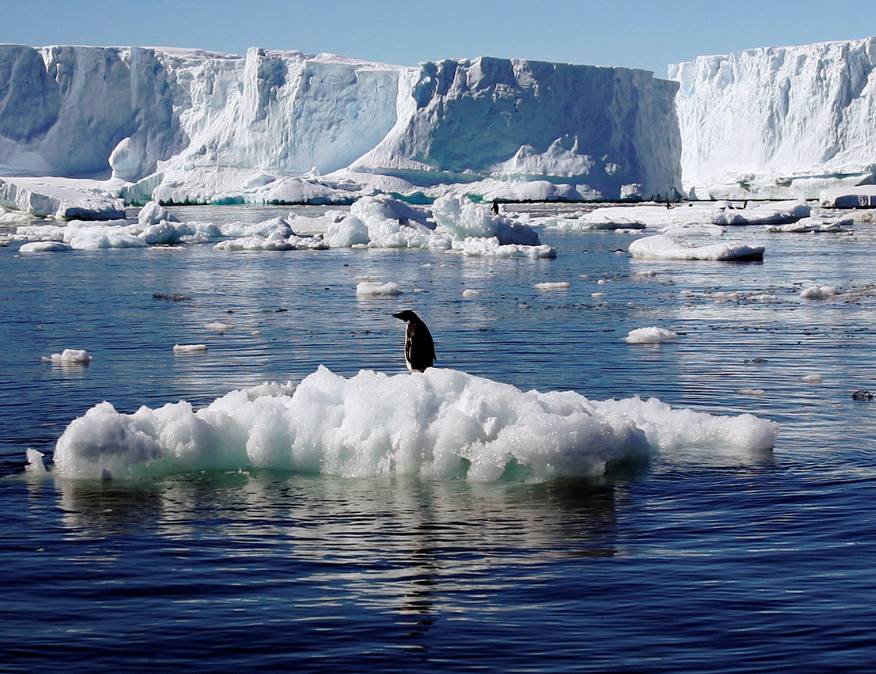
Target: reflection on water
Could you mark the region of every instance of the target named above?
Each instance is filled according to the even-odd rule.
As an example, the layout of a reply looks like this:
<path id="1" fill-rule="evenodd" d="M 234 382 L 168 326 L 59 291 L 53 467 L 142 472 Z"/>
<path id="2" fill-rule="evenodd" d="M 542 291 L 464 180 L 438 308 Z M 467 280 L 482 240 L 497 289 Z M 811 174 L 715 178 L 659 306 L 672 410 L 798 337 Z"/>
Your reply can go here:
<path id="1" fill-rule="evenodd" d="M 875 595 L 872 496 L 876 478 L 876 405 L 851 401 L 851 390 L 876 387 L 872 334 L 876 296 L 865 293 L 820 303 L 799 297 L 803 281 L 855 289 L 873 283 L 874 228 L 861 227 L 850 237 L 767 235 L 745 227 L 727 234 L 767 245 L 763 265 L 633 261 L 613 252 L 633 239 L 612 233 L 542 235 L 560 251 L 556 260 L 480 260 L 427 251 L 300 251 L 272 254 L 219 254 L 204 245 L 169 254 L 140 250 L 15 257 L 14 245 L 0 250 L 0 274 L 16 283 L 0 284 L 4 318 L 0 326 L 0 567 L 0 662 L 25 671 L 79 670 L 93 661 L 105 669 L 350 670 L 752 671 L 858 669 L 872 658 Z M 345 480 L 266 472 L 186 475 L 148 483 L 72 482 L 22 475 L 26 447 L 49 453 L 68 422 L 104 398 L 124 412 L 185 398 L 200 407 L 231 389 L 267 381 L 299 380 L 323 364 L 347 376 L 365 368 L 402 372 L 402 326 L 389 314 L 415 307 L 434 334 L 440 364 L 530 389 L 575 390 L 593 398 L 655 395 L 672 404 L 718 413 L 751 413 L 776 419 L 782 427 L 775 451 L 762 457 L 667 451 L 638 472 L 592 481 L 481 484 L 396 478 Z M 183 219 L 265 219 L 289 209 L 178 209 Z M 652 325 L 674 329 L 680 339 L 651 348 L 624 343 L 628 330 Z M 400 284 L 401 296 L 357 301 L 354 287 L 363 276 Z M 39 357 L 65 348 L 85 348 L 94 356 L 88 368 L 54 368 Z M 567 291 L 541 294 L 532 285 L 546 281 L 570 281 Z M 172 346 L 207 343 L 205 354 L 174 355 Z M 153 298 L 155 292 L 187 295 L 178 303 Z M 218 321 L 231 326 L 220 332 L 205 327 Z"/>

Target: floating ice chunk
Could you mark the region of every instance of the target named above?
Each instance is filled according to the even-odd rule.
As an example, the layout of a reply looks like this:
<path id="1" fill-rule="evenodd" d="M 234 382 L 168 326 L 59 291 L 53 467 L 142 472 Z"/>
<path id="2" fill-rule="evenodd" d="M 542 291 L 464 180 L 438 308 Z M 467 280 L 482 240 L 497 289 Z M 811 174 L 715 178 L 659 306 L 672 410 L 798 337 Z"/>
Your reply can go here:
<path id="1" fill-rule="evenodd" d="M 467 299 L 471 299 L 476 297 L 480 295 L 482 291 L 479 290 L 469 289 L 468 288 L 463 290 L 462 294 L 463 298 Z"/>
<path id="2" fill-rule="evenodd" d="M 358 297 L 373 296 L 392 296 L 402 294 L 398 284 L 391 282 L 384 283 L 368 281 L 364 281 L 357 284 L 356 293 Z"/>
<path id="3" fill-rule="evenodd" d="M 67 244 L 55 241 L 37 241 L 24 244 L 19 249 L 19 253 L 33 253 L 58 252 L 73 250 L 71 246 Z"/>
<path id="4" fill-rule="evenodd" d="M 230 330 L 234 327 L 232 324 L 221 322 L 211 322 L 204 326 L 206 330 L 217 332 L 225 332 Z"/>
<path id="5" fill-rule="evenodd" d="M 172 350 L 176 353 L 187 353 L 204 352 L 208 350 L 207 344 L 175 344 Z"/>
<path id="6" fill-rule="evenodd" d="M 771 225 L 766 228 L 769 233 L 834 233 L 847 231 L 846 228 L 854 224 L 854 219 L 850 217 L 832 219 L 812 216 L 800 219 L 799 221 L 782 225 Z"/>
<path id="7" fill-rule="evenodd" d="M 142 407 L 133 414 L 119 414 L 108 401 L 98 404 L 68 426 L 56 444 L 53 472 L 61 478 L 95 479 L 107 474 L 115 479 L 156 477 L 183 472 L 256 468 L 310 472 L 349 477 L 401 474 L 486 481 L 498 481 L 510 466 L 522 467 L 530 479 L 543 480 L 566 476 L 602 475 L 620 462 L 647 461 L 653 454 L 683 451 L 751 453 L 770 449 L 776 439 L 777 424 L 748 415 L 725 417 L 674 409 L 658 400 L 629 399 L 594 402 L 574 392 L 525 392 L 512 386 L 449 369 L 431 368 L 425 372 L 392 376 L 364 370 L 348 380 L 321 367 L 294 390 L 274 384 L 231 392 L 198 411 L 184 401 L 154 409 Z"/>
<path id="8" fill-rule="evenodd" d="M 404 225 L 413 223 L 417 223 L 429 229 L 434 229 L 434 223 L 430 223 L 428 219 L 428 213 L 399 200 L 390 197 L 386 195 L 361 197 L 351 206 L 350 213 L 365 223 L 371 218 L 379 220 L 395 220 Z"/>
<path id="9" fill-rule="evenodd" d="M 480 238 L 487 239 L 495 237 L 500 245 L 512 245 L 535 246 L 540 244 L 539 236 L 535 230 L 524 224 L 513 220 L 508 217 L 492 213 L 487 207 L 473 203 L 466 199 L 453 196 L 437 198 L 433 205 L 433 214 L 438 226 L 447 232 L 455 241 L 471 238 Z"/>
<path id="10" fill-rule="evenodd" d="M 519 258 L 525 257 L 533 259 L 550 258 L 556 258 L 556 250 L 547 244 L 535 245 L 501 244 L 496 237 L 483 238 L 475 237 L 469 237 L 461 241 L 454 241 L 452 251 L 471 257 L 496 257 Z"/>
<path id="11" fill-rule="evenodd" d="M 41 475 L 45 475 L 47 472 L 43 459 L 44 453 L 29 447 L 26 451 L 26 457 L 27 461 L 26 472 L 34 476 Z"/>
<path id="12" fill-rule="evenodd" d="M 716 211 L 712 219 L 712 223 L 718 225 L 774 225 L 792 223 L 810 215 L 811 209 L 804 201 L 784 201 L 763 204 L 745 209 L 720 209 Z"/>
<path id="13" fill-rule="evenodd" d="M 349 247 L 358 244 L 368 244 L 370 240 L 368 229 L 363 221 L 354 215 L 348 215 L 338 222 L 333 222 L 329 224 L 325 232 L 325 240 L 330 248 Z"/>
<path id="14" fill-rule="evenodd" d="M 156 201 L 150 201 L 142 207 L 138 215 L 138 221 L 141 226 L 156 225 L 163 221 L 170 222 L 177 222 L 178 218 L 169 212 Z"/>
<path id="15" fill-rule="evenodd" d="M 656 327 L 646 327 L 631 330 L 624 339 L 627 343 L 634 344 L 651 344 L 674 340 L 678 338 L 678 334 L 674 331 L 654 326 Z"/>
<path id="16" fill-rule="evenodd" d="M 737 393 L 741 395 L 750 396 L 761 397 L 765 395 L 765 391 L 763 389 L 759 389 L 747 387 L 744 387 L 737 390 Z"/>
<path id="17" fill-rule="evenodd" d="M 91 355 L 85 350 L 69 349 L 65 349 L 60 353 L 54 353 L 47 357 L 41 358 L 45 361 L 55 364 L 88 364 L 92 359 Z"/>
<path id="18" fill-rule="evenodd" d="M 538 290 L 543 291 L 547 291 L 564 290 L 570 288 L 570 283 L 566 281 L 560 282 L 544 282 L 536 283 L 533 287 Z"/>
<path id="19" fill-rule="evenodd" d="M 289 242 L 285 237 L 273 235 L 269 237 L 255 235 L 223 241 L 215 245 L 214 249 L 220 251 L 282 251 L 293 250 L 298 247 L 294 244 Z"/>
<path id="20" fill-rule="evenodd" d="M 726 242 L 702 245 L 697 245 L 684 238 L 676 238 L 665 235 L 657 235 L 636 240 L 629 245 L 629 252 L 633 258 L 641 259 L 684 260 L 739 261 L 762 260 L 765 248 L 761 246 L 755 246 L 734 242 Z"/>
<path id="21" fill-rule="evenodd" d="M 838 294 L 838 290 L 835 287 L 827 285 L 810 285 L 800 292 L 800 297 L 809 300 L 825 300 Z"/>
<path id="22" fill-rule="evenodd" d="M 817 373 L 813 373 L 803 377 L 803 381 L 809 384 L 816 385 L 821 384 L 823 380 L 821 375 Z"/>

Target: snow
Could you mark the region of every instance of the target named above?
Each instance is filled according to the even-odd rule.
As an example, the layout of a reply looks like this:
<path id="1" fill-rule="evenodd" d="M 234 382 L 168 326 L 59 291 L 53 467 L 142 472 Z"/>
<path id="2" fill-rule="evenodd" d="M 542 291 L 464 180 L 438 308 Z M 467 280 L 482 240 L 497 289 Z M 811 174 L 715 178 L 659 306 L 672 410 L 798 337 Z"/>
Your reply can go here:
<path id="1" fill-rule="evenodd" d="M 823 190 L 847 188 L 874 181 L 876 138 L 872 123 L 876 116 L 876 37 L 864 39 L 793 46 L 750 49 L 721 56 L 699 56 L 695 60 L 670 66 L 668 76 L 681 84 L 676 99 L 682 143 L 681 162 L 684 191 L 694 198 L 816 198 Z"/>
<path id="2" fill-rule="evenodd" d="M 722 261 L 757 260 L 762 259 L 765 250 L 763 246 L 757 246 L 736 242 L 725 242 L 700 245 L 684 237 L 674 237 L 667 235 L 656 235 L 636 240 L 629 245 L 629 253 L 633 258 L 642 259 L 671 260 L 699 260 Z"/>
<path id="3" fill-rule="evenodd" d="M 656 327 L 646 327 L 631 330 L 624 339 L 627 343 L 634 344 L 651 344 L 674 340 L 678 338 L 678 334 L 674 331 L 654 326 Z"/>
<path id="4" fill-rule="evenodd" d="M 452 479 L 460 475 L 471 481 L 497 482 L 511 464 L 525 467 L 533 481 L 568 476 L 600 476 L 620 462 L 647 461 L 653 456 L 681 451 L 747 453 L 767 451 L 776 442 L 777 424 L 748 415 L 727 417 L 674 409 L 658 400 L 633 398 L 596 402 L 572 391 L 539 393 L 449 369 L 430 368 L 424 373 L 390 375 L 364 370 L 347 379 L 321 367 L 296 386 L 271 383 L 231 392 L 197 411 L 185 400 L 153 409 L 144 406 L 132 414 L 119 414 L 108 401 L 98 404 L 70 423 L 55 446 L 53 475 L 70 479 L 146 479 L 184 472 L 260 468 L 353 477 L 397 474 Z"/>
<path id="5" fill-rule="evenodd" d="M 90 354 L 85 350 L 69 349 L 65 349 L 60 353 L 54 353 L 47 357 L 43 357 L 43 360 L 56 364 L 66 365 L 67 364 L 86 364 L 90 362 L 92 358 Z"/>
<path id="6" fill-rule="evenodd" d="M 811 285 L 800 291 L 800 297 L 809 300 L 823 300 L 828 299 L 838 294 L 838 290 L 834 286 L 826 285 Z"/>
<path id="7" fill-rule="evenodd" d="M 394 296 L 402 293 L 397 283 L 389 282 L 383 283 L 371 281 L 364 281 L 357 284 L 356 293 L 357 297 L 386 296 Z"/>
<path id="8" fill-rule="evenodd" d="M 373 189 L 413 186 L 412 192 L 439 184 L 472 185 L 471 194 L 519 199 L 618 198 L 623 194 L 670 195 L 680 187 L 678 159 L 680 140 L 672 102 L 677 84 L 655 78 L 649 71 L 492 58 L 450 59 L 406 67 L 333 56 L 252 48 L 242 55 L 164 48 L 1 45 L 0 70 L 10 81 L 0 109 L 0 175 L 23 175 L 112 178 L 132 201 L 162 200 L 166 203 L 347 203 Z M 458 131 L 477 128 L 476 135 Z"/>
<path id="9" fill-rule="evenodd" d="M 809 206 L 805 202 L 799 201 L 780 201 L 761 204 L 745 209 L 721 209 L 713 216 L 712 223 L 718 225 L 775 225 L 792 223 L 809 216 L 811 211 Z"/>

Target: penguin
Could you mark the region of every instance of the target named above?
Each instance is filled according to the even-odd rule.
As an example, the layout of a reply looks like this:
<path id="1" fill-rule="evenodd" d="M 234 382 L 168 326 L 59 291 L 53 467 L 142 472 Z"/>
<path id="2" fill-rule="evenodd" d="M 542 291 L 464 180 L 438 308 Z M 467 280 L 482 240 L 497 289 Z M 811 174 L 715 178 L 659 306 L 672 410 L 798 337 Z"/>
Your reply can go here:
<path id="1" fill-rule="evenodd" d="M 433 339 L 425 323 L 419 318 L 415 312 L 409 310 L 405 310 L 391 315 L 396 318 L 405 321 L 407 325 L 405 341 L 405 361 L 409 371 L 416 371 L 423 372 L 432 365 L 437 359 L 435 352 Z"/>

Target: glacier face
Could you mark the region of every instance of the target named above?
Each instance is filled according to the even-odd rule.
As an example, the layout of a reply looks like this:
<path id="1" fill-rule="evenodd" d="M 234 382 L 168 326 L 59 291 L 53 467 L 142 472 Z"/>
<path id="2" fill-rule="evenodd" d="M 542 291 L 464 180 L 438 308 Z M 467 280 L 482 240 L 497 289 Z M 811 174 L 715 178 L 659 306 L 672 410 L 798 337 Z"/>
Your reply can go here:
<path id="1" fill-rule="evenodd" d="M 657 79 L 645 71 L 487 58 L 426 63 L 411 68 L 356 60 L 332 55 L 250 49 L 245 56 L 179 49 L 107 47 L 32 47 L 0 44 L 0 176 L 110 177 L 139 185 L 133 191 L 145 197 L 161 184 L 179 199 L 234 188 L 272 195 L 301 191 L 301 185 L 287 183 L 290 176 L 338 173 L 332 180 L 416 186 L 498 180 L 563 185 L 557 194 L 617 198 L 620 194 L 667 195 L 680 188 L 680 140 L 674 107 L 675 83 Z"/>
<path id="2" fill-rule="evenodd" d="M 876 176 L 876 37 L 859 40 L 823 43 L 791 47 L 753 49 L 722 56 L 705 56 L 669 67 L 669 77 L 679 82 L 677 106 L 682 138 L 682 182 L 687 193 L 700 198 L 767 197 L 817 197 L 821 189 L 875 182 Z"/>

